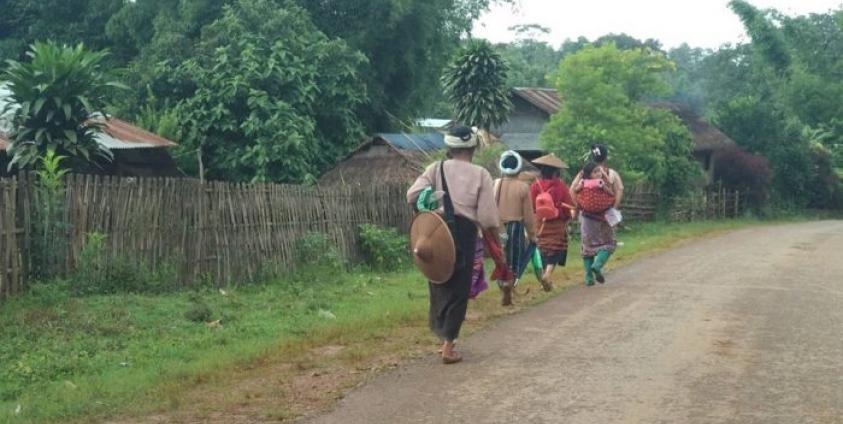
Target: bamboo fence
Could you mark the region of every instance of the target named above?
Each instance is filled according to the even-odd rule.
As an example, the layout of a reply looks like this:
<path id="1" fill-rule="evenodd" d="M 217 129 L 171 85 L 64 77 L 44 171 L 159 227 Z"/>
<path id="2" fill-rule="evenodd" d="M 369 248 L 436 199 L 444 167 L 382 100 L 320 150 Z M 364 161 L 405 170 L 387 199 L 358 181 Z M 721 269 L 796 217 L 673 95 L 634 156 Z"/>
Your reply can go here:
<path id="1" fill-rule="evenodd" d="M 151 269 L 166 266 L 176 269 L 181 283 L 187 286 L 200 279 L 210 279 L 220 286 L 235 282 L 255 280 L 289 270 L 295 266 L 296 248 L 302 238 L 313 232 L 323 233 L 344 259 L 355 261 L 362 257 L 358 237 L 358 226 L 366 223 L 395 228 L 406 234 L 413 214 L 405 199 L 406 184 L 373 184 L 369 186 L 310 187 L 273 184 L 246 184 L 163 178 L 124 178 L 88 175 L 68 175 L 65 180 L 61 216 L 65 222 L 58 234 L 51 235 L 50 244 L 63 253 L 56 265 L 58 274 L 67 274 L 75 270 L 89 234 L 97 233 L 105 236 L 104 263 L 113 260 L 130 261 Z M 0 179 L 0 299 L 24 291 L 27 276 L 33 275 L 32 265 L 34 226 L 41 194 L 33 174 L 26 174 L 14 179 Z M 715 194 L 707 194 L 673 212 L 678 220 L 735 216 L 739 214 L 745 202 L 738 194 L 720 190 Z M 622 209 L 627 220 L 650 220 L 657 214 L 659 197 L 652 189 L 634 188 L 627 191 Z"/>
<path id="2" fill-rule="evenodd" d="M 16 200 L 17 192 L 17 182 L 13 179 L 8 180 L 0 180 L 0 299 L 22 292 L 24 288 L 25 274 L 21 261 L 20 238 L 21 233 L 17 224 L 17 204 Z"/>

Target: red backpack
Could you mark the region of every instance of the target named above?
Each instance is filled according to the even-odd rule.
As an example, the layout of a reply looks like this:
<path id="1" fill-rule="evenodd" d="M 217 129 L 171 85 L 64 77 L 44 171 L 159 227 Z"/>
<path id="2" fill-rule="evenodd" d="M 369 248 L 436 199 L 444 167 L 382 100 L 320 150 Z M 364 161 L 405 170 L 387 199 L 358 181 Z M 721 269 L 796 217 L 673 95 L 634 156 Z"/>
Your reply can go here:
<path id="1" fill-rule="evenodd" d="M 551 220 L 559 217 L 559 212 L 550 193 L 544 189 L 540 179 L 537 180 L 541 193 L 537 195 L 535 202 L 535 215 L 545 220 Z"/>

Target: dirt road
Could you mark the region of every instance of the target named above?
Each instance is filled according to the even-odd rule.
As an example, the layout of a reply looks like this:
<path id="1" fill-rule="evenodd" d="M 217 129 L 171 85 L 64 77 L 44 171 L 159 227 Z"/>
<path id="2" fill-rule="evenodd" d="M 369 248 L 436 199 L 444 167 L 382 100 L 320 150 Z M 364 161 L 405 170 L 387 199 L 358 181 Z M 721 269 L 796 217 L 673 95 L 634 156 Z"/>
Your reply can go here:
<path id="1" fill-rule="evenodd" d="M 540 306 L 502 321 L 458 343 L 467 360 L 462 364 L 443 366 L 433 356 L 383 376 L 348 395 L 331 414 L 316 418 L 312 423 L 725 423 L 843 423 L 843 220 L 748 229 L 697 242 L 607 273 L 608 284 L 574 289 Z"/>

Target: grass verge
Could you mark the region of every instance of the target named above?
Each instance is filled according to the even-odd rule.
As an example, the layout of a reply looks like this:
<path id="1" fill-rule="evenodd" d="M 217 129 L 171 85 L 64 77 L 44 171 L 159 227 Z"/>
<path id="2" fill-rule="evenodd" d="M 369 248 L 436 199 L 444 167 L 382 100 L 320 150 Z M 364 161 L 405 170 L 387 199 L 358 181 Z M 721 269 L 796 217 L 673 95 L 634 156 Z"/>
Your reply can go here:
<path id="1" fill-rule="evenodd" d="M 217 420 L 232 421 L 232 416 L 246 416 L 253 420 L 283 421 L 322 409 L 358 382 L 405 359 L 429 353 L 435 347 L 426 327 L 427 287 L 417 273 L 411 270 L 381 275 L 365 271 L 314 270 L 261 285 L 163 295 L 121 295 L 72 297 L 65 283 L 37 284 L 30 294 L 0 305 L 0 422 L 87 422 L 117 417 L 121 422 L 156 413 L 165 421 Z M 666 249 L 681 242 L 759 223 L 750 219 L 686 224 L 634 224 L 618 237 L 623 243 L 609 267 Z M 466 328 L 469 333 L 483 326 L 485 321 L 549 299 L 563 290 L 545 294 L 530 276 L 525 284 L 533 288 L 528 295 L 517 298 L 518 307 L 510 309 L 499 308 L 497 289 L 491 289 L 471 304 Z M 580 283 L 583 270 L 576 248 L 572 246 L 566 271 L 557 273 L 555 284 L 560 290 Z"/>

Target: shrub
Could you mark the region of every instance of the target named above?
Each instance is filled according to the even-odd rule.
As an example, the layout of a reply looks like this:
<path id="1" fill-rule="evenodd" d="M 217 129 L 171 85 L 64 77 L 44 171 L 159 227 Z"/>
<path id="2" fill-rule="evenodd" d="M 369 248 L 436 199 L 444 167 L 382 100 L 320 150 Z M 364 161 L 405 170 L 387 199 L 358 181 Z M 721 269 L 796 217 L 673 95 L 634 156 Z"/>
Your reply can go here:
<path id="1" fill-rule="evenodd" d="M 334 268 L 342 266 L 343 262 L 335 246 L 331 244 L 325 234 L 317 232 L 309 232 L 295 243 L 295 261 L 296 265 L 309 267 L 316 266 Z"/>
<path id="2" fill-rule="evenodd" d="M 407 264 L 409 259 L 408 250 L 408 240 L 406 236 L 401 234 L 394 228 L 385 228 L 370 224 L 364 224 L 359 227 L 360 243 L 367 263 L 374 268 L 380 270 L 391 271 L 399 269 Z"/>
<path id="3" fill-rule="evenodd" d="M 32 262 L 36 278 L 47 279 L 55 277 L 60 274 L 67 258 L 68 249 L 67 236 L 70 227 L 64 217 L 66 192 L 64 182 L 64 177 L 68 171 L 64 169 L 62 164 L 66 157 L 59 155 L 53 150 L 49 150 L 38 159 L 36 198 L 34 204 Z"/>
<path id="4" fill-rule="evenodd" d="M 148 265 L 128 257 L 109 257 L 106 244 L 107 239 L 106 235 L 94 232 L 86 235 L 85 243 L 81 249 L 78 262 L 75 270 L 70 277 L 71 288 L 74 294 L 80 295 L 122 293 L 157 293 L 174 290 L 180 287 L 178 280 L 176 267 L 165 263 L 151 269 Z"/>
<path id="5" fill-rule="evenodd" d="M 212 310 L 201 296 L 196 293 L 194 293 L 189 296 L 190 303 L 183 316 L 188 320 L 194 322 L 208 322 L 212 320 L 213 314 Z"/>
<path id="6" fill-rule="evenodd" d="M 843 187 L 833 165 L 833 160 L 832 153 L 826 148 L 819 144 L 813 144 L 811 150 L 811 159 L 814 173 L 811 180 L 808 185 L 808 190 L 810 194 L 810 200 L 808 206 L 812 208 L 823 209 L 839 209 L 843 208 Z"/>
<path id="7" fill-rule="evenodd" d="M 770 184 L 772 180 L 772 172 L 768 161 L 764 156 L 757 154 L 751 154 L 739 147 L 732 147 L 720 153 L 716 158 L 714 174 L 714 179 L 721 182 L 726 188 L 748 192 L 750 206 L 757 210 L 763 208 L 767 203 Z"/>

